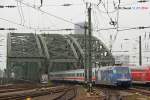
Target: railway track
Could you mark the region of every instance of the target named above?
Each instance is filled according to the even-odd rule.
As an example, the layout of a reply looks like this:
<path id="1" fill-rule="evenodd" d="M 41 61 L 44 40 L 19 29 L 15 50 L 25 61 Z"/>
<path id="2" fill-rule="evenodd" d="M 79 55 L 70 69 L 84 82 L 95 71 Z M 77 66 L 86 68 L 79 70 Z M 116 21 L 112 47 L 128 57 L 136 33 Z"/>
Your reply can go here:
<path id="1" fill-rule="evenodd" d="M 38 88 L 47 87 L 51 87 L 49 86 L 45 86 L 47 85 L 43 86 L 39 84 L 34 84 L 36 85 L 30 84 L 13 84 L 11 85 L 6 85 L 0 86 L 0 93 L 11 92 L 20 91 L 33 89 Z"/>
<path id="2" fill-rule="evenodd" d="M 150 96 L 150 90 L 141 89 L 135 88 L 131 88 L 127 90 L 128 92 L 137 93 L 147 96 Z"/>
<path id="3" fill-rule="evenodd" d="M 74 87 L 56 86 L 58 87 L 39 87 L 41 88 L 37 87 L 39 88 L 29 89 L 27 90 L 23 88 L 20 90 L 19 88 L 17 91 L 17 89 L 14 91 L 7 91 L 4 93 L 0 93 L 0 100 L 21 100 L 25 99 L 29 97 L 33 98 L 34 97 L 48 95 L 50 94 L 53 95 L 51 94 L 55 95 L 53 94 L 63 93 L 63 95 L 59 95 L 55 97 L 58 98 L 62 98 L 64 94 L 69 96 L 65 96 L 68 97 L 72 98 L 76 96 L 76 91 L 75 93 L 76 88 Z M 55 98 L 54 100 L 56 100 Z"/>
<path id="4" fill-rule="evenodd" d="M 17 91 L 27 90 L 37 88 L 39 86 L 33 85 L 29 84 L 31 85 L 27 84 L 29 85 L 25 84 L 21 85 L 17 84 L 19 85 L 10 85 L 6 86 L 8 85 L 2 86 L 0 88 L 0 93 L 12 92 Z"/>
<path id="5" fill-rule="evenodd" d="M 133 86 L 133 88 L 145 90 L 150 91 L 150 86 Z"/>
<path id="6" fill-rule="evenodd" d="M 136 98 L 148 98 L 148 99 L 141 99 L 143 100 L 149 100 L 150 98 L 147 97 L 150 97 L 150 90 L 143 89 L 146 87 L 136 88 L 131 88 L 127 89 L 119 88 L 110 87 L 100 86 L 101 87 L 97 86 L 96 89 L 96 90 L 101 92 L 105 95 L 106 99 L 107 100 L 136 100 Z M 140 100 L 142 100 L 140 99 L 138 99 Z"/>
<path id="7" fill-rule="evenodd" d="M 67 90 L 62 93 L 62 94 L 52 100 L 61 100 L 59 99 L 64 100 L 73 100 L 73 98 L 75 98 L 77 94 L 77 89 L 75 88 L 71 88 Z"/>

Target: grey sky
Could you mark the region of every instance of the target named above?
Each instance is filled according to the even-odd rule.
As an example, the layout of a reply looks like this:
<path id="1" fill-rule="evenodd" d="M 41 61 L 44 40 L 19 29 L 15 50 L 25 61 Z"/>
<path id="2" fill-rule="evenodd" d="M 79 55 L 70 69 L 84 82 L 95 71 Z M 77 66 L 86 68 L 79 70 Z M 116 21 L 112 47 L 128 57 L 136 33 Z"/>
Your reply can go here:
<path id="1" fill-rule="evenodd" d="M 102 3 L 98 7 L 96 6 L 99 2 L 99 0 L 43 0 L 43 7 L 41 7 L 41 10 L 45 11 L 51 14 L 58 16 L 67 20 L 74 23 L 86 21 L 84 20 L 88 18 L 87 17 L 86 7 L 84 3 L 85 2 L 92 2 L 92 20 L 94 29 L 92 30 L 95 30 L 103 28 L 113 28 L 113 26 L 109 24 L 110 20 L 110 19 L 107 14 L 105 9 Z M 6 19 L 17 23 L 23 25 L 30 27 L 37 28 L 61 29 L 64 28 L 74 28 L 74 25 L 56 18 L 48 15 L 32 8 L 19 3 L 18 3 L 18 7 L 10 9 L 8 8 L 0 8 L 1 15 L 0 18 Z M 150 2 L 146 3 L 137 3 L 138 0 L 121 0 L 121 7 L 148 7 L 148 9 L 137 9 L 123 10 L 119 10 L 119 27 L 127 28 L 139 26 L 150 26 Z M 134 30 L 118 32 L 117 38 L 116 39 L 114 43 L 113 41 L 113 49 L 115 50 L 119 50 L 120 48 L 120 44 L 125 41 L 121 40 L 125 38 L 129 38 L 131 39 L 137 37 L 141 34 L 144 34 L 144 32 L 150 32 L 150 29 L 146 29 L 142 30 Z M 103 42 L 105 42 L 108 47 L 110 44 L 110 36 L 111 34 L 114 40 L 114 38 L 116 34 L 116 30 L 105 30 L 97 32 L 93 32 L 93 34 L 99 38 L 101 38 Z M 14 27 L 18 29 L 18 30 L 12 32 L 35 32 L 35 30 L 24 27 L 17 25 L 11 23 L 0 19 L 0 26 L 6 28 L 10 27 Z M 108 6 L 107 5 L 107 0 L 102 0 L 105 5 L 106 9 L 108 7 L 108 12 L 111 12 L 115 10 L 113 1 L 114 1 L 116 5 L 118 4 L 118 0 L 108 0 Z M 30 5 L 35 5 L 36 8 L 40 6 L 40 0 L 18 0 Z M 0 0 L 0 5 L 16 5 L 17 7 L 17 3 L 16 0 Z M 113 13 L 109 13 L 109 15 L 113 20 L 117 20 L 117 11 Z M 67 7 L 61 6 L 59 5 L 63 5 L 64 4 L 72 4 L 74 5 Z M 3 47 L 5 52 L 1 52 L 6 56 L 6 49 L 7 48 Z M 11 31 L 1 31 L 1 33 L 6 33 Z M 6 44 L 5 41 L 4 39 L 4 44 Z M 67 32 L 62 32 L 62 33 L 66 33 Z M 38 30 L 36 31 L 40 33 Z M 132 46 L 131 44 L 129 47 Z"/>

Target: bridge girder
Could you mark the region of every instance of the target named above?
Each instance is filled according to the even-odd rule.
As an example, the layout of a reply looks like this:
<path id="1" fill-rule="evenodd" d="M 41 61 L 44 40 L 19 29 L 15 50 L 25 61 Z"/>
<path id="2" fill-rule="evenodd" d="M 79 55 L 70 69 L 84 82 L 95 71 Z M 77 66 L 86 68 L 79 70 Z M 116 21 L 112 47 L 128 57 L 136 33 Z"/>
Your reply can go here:
<path id="1" fill-rule="evenodd" d="M 91 50 L 92 54 L 92 63 L 94 64 L 98 64 L 99 68 L 101 66 L 113 65 L 115 62 L 115 60 L 111 52 L 110 51 L 101 40 L 93 36 L 92 39 L 92 46 Z M 85 52 L 86 50 L 84 49 L 87 49 L 88 44 L 86 44 L 86 46 L 85 45 L 85 40 L 86 42 L 87 43 L 88 43 L 88 39 L 89 38 L 85 39 L 85 35 L 83 34 L 71 34 L 73 35 L 68 36 L 72 38 L 78 47 L 83 61 L 83 58 L 85 61 L 86 57 L 85 59 L 85 53 L 87 56 L 87 52 Z"/>
<path id="2" fill-rule="evenodd" d="M 19 73 L 18 72 L 18 77 L 19 75 L 23 78 L 27 79 L 31 79 L 33 78 L 31 74 L 32 71 L 36 69 L 37 71 L 33 75 L 33 76 L 37 76 L 39 77 L 35 79 L 38 79 L 42 73 L 46 73 L 54 71 L 66 70 L 84 68 L 85 60 L 85 48 L 85 38 L 83 34 L 62 35 L 60 34 L 40 34 L 38 35 L 30 33 L 10 33 L 9 35 L 8 33 L 7 52 L 7 58 L 8 56 L 7 64 L 7 68 L 8 76 L 11 77 L 11 72 L 13 72 L 17 73 L 19 70 L 23 72 L 23 74 Z M 99 65 L 97 66 L 102 66 L 114 64 L 114 59 L 111 53 L 107 48 L 100 40 L 95 37 L 92 37 L 92 59 L 93 67 Z"/>
<path id="3" fill-rule="evenodd" d="M 42 62 L 43 62 L 45 58 L 42 52 L 42 49 L 38 38 L 36 34 L 28 33 L 9 33 L 7 37 L 7 72 L 8 78 L 14 77 L 17 78 L 21 78 L 26 80 L 30 80 L 33 76 L 35 77 L 31 79 L 34 81 L 38 81 L 40 76 L 42 66 Z M 15 73 L 15 76 L 12 76 L 12 73 Z M 17 73 L 20 71 L 21 71 L 21 73 Z M 34 73 L 35 72 L 37 73 Z"/>

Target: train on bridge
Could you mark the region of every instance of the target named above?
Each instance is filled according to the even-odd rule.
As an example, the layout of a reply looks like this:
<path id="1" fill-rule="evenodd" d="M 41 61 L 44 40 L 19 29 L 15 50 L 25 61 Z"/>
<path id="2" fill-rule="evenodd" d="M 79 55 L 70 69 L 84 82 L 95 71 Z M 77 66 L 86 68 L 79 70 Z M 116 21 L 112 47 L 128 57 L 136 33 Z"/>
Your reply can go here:
<path id="1" fill-rule="evenodd" d="M 108 66 L 106 67 L 96 68 L 92 68 L 92 83 L 95 84 L 99 84 L 115 86 L 124 87 L 130 87 L 131 85 L 132 79 L 131 81 L 131 76 L 129 67 L 115 66 Z M 85 70 L 83 69 L 78 69 L 76 70 L 71 70 L 65 71 L 53 72 L 49 73 L 50 80 L 53 81 L 57 81 L 61 82 L 59 81 L 71 82 L 84 83 L 85 77 Z"/>
<path id="2" fill-rule="evenodd" d="M 115 86 L 128 87 L 129 87 L 133 84 L 141 84 L 150 85 L 150 66 L 130 67 L 132 66 L 105 66 L 107 67 L 96 68 L 92 68 L 92 83 L 95 84 L 99 84 Z M 55 72 L 50 72 L 49 75 L 51 81 L 58 81 L 73 82 L 84 83 L 85 81 L 85 70 L 83 69 L 78 69 L 74 70 L 63 71 Z"/>

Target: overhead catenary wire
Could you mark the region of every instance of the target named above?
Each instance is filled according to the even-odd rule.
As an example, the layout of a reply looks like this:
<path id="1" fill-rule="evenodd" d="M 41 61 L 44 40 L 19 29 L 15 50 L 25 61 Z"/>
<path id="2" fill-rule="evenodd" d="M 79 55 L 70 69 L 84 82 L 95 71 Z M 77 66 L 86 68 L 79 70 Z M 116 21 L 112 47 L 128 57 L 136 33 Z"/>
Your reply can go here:
<path id="1" fill-rule="evenodd" d="M 115 13 L 117 10 L 116 9 L 112 11 L 105 11 L 107 10 L 104 11 L 100 9 L 98 9 L 100 8 L 96 5 L 93 6 L 98 10 L 100 11 L 98 12 L 105 13 Z"/>
<path id="2" fill-rule="evenodd" d="M 128 27 L 130 28 L 122 27 L 118 27 L 118 33 L 120 31 L 136 30 L 140 30 L 150 28 L 150 26 L 139 26 L 135 27 Z M 117 28 L 116 27 L 114 28 L 103 28 L 96 30 L 92 30 L 95 31 L 104 31 L 107 30 L 105 31 L 110 30 L 116 30 Z"/>
<path id="3" fill-rule="evenodd" d="M 20 2 L 20 8 L 22 16 L 23 22 L 23 26 L 25 23 L 25 19 L 23 11 L 21 4 L 22 5 Z"/>
<path id="4" fill-rule="evenodd" d="M 98 4 L 96 5 L 99 6 L 102 0 L 99 0 Z"/>
<path id="5" fill-rule="evenodd" d="M 68 23 L 81 27 L 79 28 L 84 28 L 84 26 L 77 24 L 74 23 L 68 20 L 63 18 L 50 13 L 38 8 L 36 8 L 36 7 L 23 2 L 24 1 L 15 0 L 23 4 L 24 5 L 25 5 L 34 9 L 41 12 L 46 14 L 50 16 L 63 21 Z"/>
<path id="6" fill-rule="evenodd" d="M 19 3 L 18 5 L 19 2 L 17 0 L 17 7 L 20 18 L 20 24 L 22 24 L 22 17 L 19 7 Z"/>
<path id="7" fill-rule="evenodd" d="M 46 29 L 40 30 L 41 32 L 44 31 L 68 31 L 79 30 L 77 29 L 67 28 L 69 29 Z"/>
<path id="8" fill-rule="evenodd" d="M 139 29 L 137 27 L 135 28 L 128 28 L 124 29 L 118 28 L 118 31 L 124 31 L 134 29 Z M 95 31 L 106 30 L 117 29 L 115 28 L 104 28 L 102 29 L 98 29 Z M 22 1 L 16 0 L 17 1 L 21 3 L 22 3 Z M 66 20 L 70 22 L 72 21 Z M 74 23 L 72 22 L 72 24 L 76 24 Z M 38 8 L 35 9 L 39 10 Z M 117 11 L 116 9 L 115 11 Z M 34 6 L 34 8 L 35 8 L 35 7 Z M 40 10 L 40 11 L 41 11 L 42 10 Z M 110 13 L 110 12 L 109 11 L 109 13 Z M 81 26 L 81 25 L 80 24 L 80 26 Z"/>
<path id="9" fill-rule="evenodd" d="M 43 5 L 43 0 L 40 0 L 40 4 L 41 3 L 39 8 L 41 8 Z"/>
<path id="10" fill-rule="evenodd" d="M 134 1 L 129 2 L 131 3 L 127 2 L 129 3 L 124 2 L 120 2 L 120 6 L 122 6 L 135 5 L 141 3 L 148 3 L 150 0 L 136 0 Z"/>
<path id="11" fill-rule="evenodd" d="M 114 42 L 115 42 L 117 38 L 119 30 L 119 9 L 121 0 L 117 0 L 119 1 L 117 14 L 116 24 L 117 22 L 116 29 L 116 33 L 114 39 L 113 43 Z"/>
<path id="12" fill-rule="evenodd" d="M 135 27 L 122 29 L 118 30 L 119 31 L 123 31 L 132 30 L 143 29 L 150 28 L 150 26 L 138 26 L 140 27 Z"/>
<path id="13" fill-rule="evenodd" d="M 98 19 L 96 18 L 96 14 L 94 10 L 92 10 L 93 16 L 93 22 L 94 20 L 93 25 L 94 29 L 97 28 L 97 30 L 99 25 L 98 24 Z"/>
<path id="14" fill-rule="evenodd" d="M 114 22 L 112 18 L 109 14 L 108 9 L 107 9 L 105 4 L 102 0 L 101 3 L 106 11 L 107 16 L 109 17 L 110 21 L 114 23 Z M 114 27 L 116 26 L 114 25 L 113 25 Z"/>
<path id="15" fill-rule="evenodd" d="M 16 22 L 6 19 L 2 18 L 0 18 L 0 20 L 6 21 L 13 24 L 24 27 L 28 29 L 36 30 L 43 31 L 66 31 L 79 30 L 77 29 L 68 28 L 66 29 L 48 29 L 40 28 L 36 28 L 25 25 L 20 24 Z"/>
<path id="16" fill-rule="evenodd" d="M 42 6 L 43 7 L 63 7 L 76 6 L 82 6 L 84 4 L 75 4 L 65 3 L 67 4 L 55 5 L 46 5 L 46 4 Z M 6 6 L 0 5 L 0 8 L 4 8 L 5 7 L 9 8 L 13 8 L 17 6 L 11 5 Z M 36 6 L 34 3 L 34 6 L 40 9 L 41 8 L 40 6 Z M 27 7 L 29 6 L 27 6 L 23 5 L 25 6 L 22 5 L 21 7 L 25 7 L 23 8 Z"/>
<path id="17" fill-rule="evenodd" d="M 37 28 L 30 27 L 26 25 L 20 24 L 16 22 L 6 19 L 2 18 L 0 18 L 1 20 L 6 21 L 10 23 L 24 27 L 28 29 L 31 29 L 36 30 Z"/>
<path id="18" fill-rule="evenodd" d="M 22 7 L 20 2 L 19 2 L 15 0 L 17 3 L 18 12 L 21 20 L 20 23 L 24 25 L 25 21 L 25 20 Z"/>

